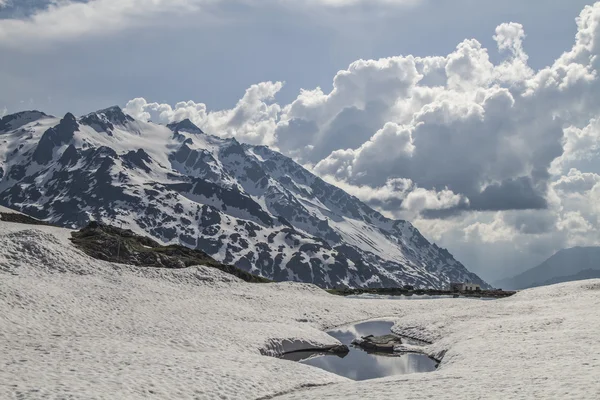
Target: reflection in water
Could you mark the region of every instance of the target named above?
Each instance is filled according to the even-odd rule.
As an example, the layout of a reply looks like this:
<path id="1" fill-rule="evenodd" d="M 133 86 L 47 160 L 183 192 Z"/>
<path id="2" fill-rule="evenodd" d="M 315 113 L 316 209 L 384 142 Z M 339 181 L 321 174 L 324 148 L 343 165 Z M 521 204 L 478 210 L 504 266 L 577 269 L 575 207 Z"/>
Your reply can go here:
<path id="1" fill-rule="evenodd" d="M 403 374 L 434 371 L 436 367 L 436 362 L 425 355 L 411 353 L 394 356 L 368 353 L 350 345 L 353 339 L 372 334 L 376 336 L 389 334 L 393 323 L 386 321 L 371 321 L 333 330 L 328 333 L 350 347 L 350 351 L 345 357 L 341 357 L 328 355 L 315 357 L 314 353 L 297 353 L 286 355 L 285 359 L 303 360 L 299 362 L 317 367 L 354 380 L 363 380 Z"/>

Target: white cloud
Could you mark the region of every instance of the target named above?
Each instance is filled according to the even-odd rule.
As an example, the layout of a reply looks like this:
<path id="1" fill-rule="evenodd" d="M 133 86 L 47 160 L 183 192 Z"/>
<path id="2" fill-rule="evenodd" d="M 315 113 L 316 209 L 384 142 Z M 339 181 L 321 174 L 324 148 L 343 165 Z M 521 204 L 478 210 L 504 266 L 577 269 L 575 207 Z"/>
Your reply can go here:
<path id="1" fill-rule="evenodd" d="M 465 201 L 455 202 L 457 207 L 481 210 L 539 209 L 548 207 L 548 186 L 558 164 L 562 169 L 571 161 L 595 154 L 598 135 L 596 119 L 583 128 L 576 127 L 595 113 L 596 74 L 595 57 L 600 5 L 584 9 L 578 21 L 579 30 L 573 49 L 560 57 L 549 67 L 536 72 L 527 66 L 528 57 L 523 48 L 524 27 L 516 23 L 501 24 L 493 36 L 500 50 L 509 57 L 497 65 L 492 64 L 487 51 L 477 40 L 465 40 L 445 57 L 396 56 L 377 60 L 358 60 L 334 76 L 332 90 L 326 94 L 321 88 L 302 90 L 294 101 L 286 105 L 273 104 L 272 99 L 281 88 L 281 83 L 267 82 L 252 86 L 233 109 L 209 112 L 204 104 L 191 101 L 178 103 L 173 107 L 137 99 L 129 103 L 127 108 L 132 114 L 167 122 L 188 117 L 206 131 L 225 137 L 234 136 L 243 141 L 273 146 L 309 165 L 318 173 L 354 187 L 383 188 L 396 179 L 409 179 L 417 190 L 434 193 L 445 190 Z M 424 198 L 416 194 L 402 199 L 414 199 L 412 209 L 441 209 L 436 201 L 416 201 Z M 590 95 L 574 104 L 572 95 L 583 88 Z"/>
<path id="2" fill-rule="evenodd" d="M 141 0 L 94 0 L 86 3 L 65 1 L 56 3 L 51 3 L 47 9 L 40 10 L 27 19 L 0 19 L 0 45 L 18 45 L 24 42 L 29 42 L 33 44 L 40 41 L 45 42 L 52 40 L 65 38 L 76 39 L 92 34 L 105 34 L 140 24 L 148 23 L 147 18 L 174 12 L 179 13 L 196 11 L 202 6 L 214 0 L 155 0 L 151 1 Z"/>
<path id="3" fill-rule="evenodd" d="M 552 185 L 554 189 L 565 194 L 585 192 L 591 190 L 596 184 L 600 183 L 600 175 L 593 173 L 584 173 L 574 168 L 571 168 L 567 175 L 561 176 Z"/>
<path id="4" fill-rule="evenodd" d="M 498 63 L 491 63 L 488 50 L 475 40 L 464 40 L 449 55 L 431 57 L 399 56 L 373 60 L 358 60 L 334 76 L 332 88 L 328 93 L 320 88 L 302 90 L 290 104 L 277 104 L 272 101 L 282 84 L 268 82 L 252 86 L 232 110 L 207 111 L 205 104 L 189 101 L 172 106 L 135 99 L 126 108 L 136 115 L 168 122 L 188 117 L 208 132 L 275 147 L 313 169 L 319 175 L 391 216 L 409 218 L 426 234 L 473 262 L 482 262 L 491 252 L 501 260 L 510 249 L 517 255 L 505 262 L 523 261 L 538 262 L 560 248 L 582 244 L 600 244 L 600 161 L 600 124 L 598 71 L 600 61 L 600 3 L 584 8 L 577 20 L 578 31 L 573 47 L 547 67 L 536 71 L 530 67 L 523 43 L 526 37 L 524 27 L 516 22 L 497 26 L 494 37 L 499 51 L 505 58 Z"/>
<path id="5" fill-rule="evenodd" d="M 580 212 L 575 211 L 571 211 L 566 213 L 561 220 L 557 225 L 558 229 L 572 233 L 585 234 L 593 229 L 590 223 L 585 219 L 583 217 Z"/>
<path id="6" fill-rule="evenodd" d="M 556 174 L 564 172 L 565 167 L 574 161 L 587 160 L 598 158 L 600 151 L 600 119 L 592 119 L 588 125 L 581 129 L 574 126 L 567 127 L 564 131 L 563 145 L 564 149 L 563 155 L 553 161 L 553 170 Z"/>
<path id="7" fill-rule="evenodd" d="M 334 176 L 328 175 L 321 175 L 324 180 L 341 188 L 348 193 L 357 197 L 379 208 L 384 208 L 383 212 L 392 218 L 413 218 L 419 215 L 420 212 L 428 210 L 447 210 L 462 205 L 468 204 L 468 199 L 454 193 L 446 188 L 440 191 L 423 189 L 416 186 L 410 179 L 400 178 L 389 179 L 383 186 L 378 187 L 353 185 L 346 182 L 337 180 Z"/>
<path id="8" fill-rule="evenodd" d="M 251 86 L 233 109 L 212 112 L 208 112 L 205 104 L 192 101 L 180 102 L 173 107 L 167 104 L 149 103 L 144 98 L 137 98 L 128 102 L 124 110 L 135 118 L 164 123 L 182 120 L 188 118 L 206 132 L 223 137 L 235 137 L 247 143 L 272 145 L 274 141 L 274 133 L 278 116 L 281 111 L 279 105 L 269 103 L 283 86 L 283 82 L 264 82 Z"/>
<path id="9" fill-rule="evenodd" d="M 494 215 L 493 221 L 487 223 L 481 222 L 476 222 L 465 227 L 464 232 L 464 239 L 468 242 L 476 242 L 480 241 L 484 243 L 492 243 L 506 241 L 511 241 L 511 238 L 514 236 L 515 232 L 514 228 L 506 224 L 502 217 L 502 213 L 499 212 Z"/>
<path id="10" fill-rule="evenodd" d="M 428 190 L 421 188 L 416 188 L 407 195 L 402 208 L 415 212 L 419 212 L 425 210 L 442 210 L 452 208 L 458 206 L 465 201 L 464 196 L 458 195 L 447 189 L 437 192 L 434 190 Z"/>
<path id="11" fill-rule="evenodd" d="M 479 87 L 487 87 L 492 80 L 493 66 L 489 59 L 487 50 L 475 39 L 466 40 L 457 46 L 456 51 L 448 55 L 446 62 L 447 85 L 449 89 L 463 90 L 467 90 Z"/>
<path id="12" fill-rule="evenodd" d="M 529 57 L 524 50 L 523 45 L 523 41 L 525 37 L 525 32 L 523 26 L 517 23 L 506 23 L 499 25 L 496 29 L 496 34 L 494 37 L 500 51 L 510 53 L 511 57 L 496 67 L 495 72 L 496 79 L 504 84 L 513 85 L 522 85 L 526 80 L 534 75 L 534 71 L 528 66 L 528 61 Z"/>
<path id="13" fill-rule="evenodd" d="M 298 1 L 280 0 L 115 0 L 93 0 L 86 2 L 79 2 L 68 0 L 51 0 L 46 8 L 35 10 L 31 17 L 24 19 L 0 19 L 0 45 L 9 46 L 18 46 L 24 43 L 37 46 L 56 40 L 77 40 L 90 35 L 103 35 L 137 26 L 155 26 L 168 18 L 168 14 L 187 15 L 199 15 L 201 11 L 211 6 L 228 3 L 238 3 L 248 6 L 264 7 L 264 5 L 294 7 L 301 7 L 314 10 L 315 7 L 334 8 L 357 6 L 364 4 L 387 6 L 397 6 L 412 5 L 422 0 L 302 0 Z M 8 4 L 7 0 L 0 0 L 0 8 Z M 217 18 L 215 14 L 210 14 L 211 19 Z"/>

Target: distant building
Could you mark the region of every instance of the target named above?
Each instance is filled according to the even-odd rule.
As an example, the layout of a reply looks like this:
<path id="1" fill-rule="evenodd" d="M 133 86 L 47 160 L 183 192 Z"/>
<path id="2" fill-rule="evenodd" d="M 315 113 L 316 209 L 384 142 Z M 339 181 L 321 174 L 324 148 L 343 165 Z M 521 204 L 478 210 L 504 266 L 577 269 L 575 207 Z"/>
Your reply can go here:
<path id="1" fill-rule="evenodd" d="M 449 291 L 456 292 L 464 292 L 481 291 L 481 287 L 479 284 L 471 283 L 465 282 L 467 283 L 450 283 L 449 287 Z"/>

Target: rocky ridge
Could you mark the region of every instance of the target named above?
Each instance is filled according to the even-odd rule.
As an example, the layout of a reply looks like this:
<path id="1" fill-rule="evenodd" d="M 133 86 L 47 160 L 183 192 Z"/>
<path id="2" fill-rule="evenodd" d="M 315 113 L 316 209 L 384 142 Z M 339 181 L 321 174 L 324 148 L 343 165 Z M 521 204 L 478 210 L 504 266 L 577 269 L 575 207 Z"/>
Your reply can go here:
<path id="1" fill-rule="evenodd" d="M 177 244 L 202 251 L 224 264 L 230 264 L 256 275 L 278 281 L 290 280 L 313 283 L 323 287 L 399 287 L 404 286 L 443 288 L 451 281 L 470 281 L 489 286 L 477 276 L 470 272 L 447 251 L 428 241 L 408 221 L 390 220 L 342 190 L 323 181 L 289 158 L 266 147 L 242 144 L 232 138 L 224 139 L 206 134 L 188 120 L 164 126 L 133 119 L 116 106 L 77 118 L 69 113 L 60 119 L 35 111 L 5 116 L 0 122 L 0 203 L 22 211 L 38 219 L 67 227 L 81 228 L 93 220 L 124 227 L 164 244 Z"/>

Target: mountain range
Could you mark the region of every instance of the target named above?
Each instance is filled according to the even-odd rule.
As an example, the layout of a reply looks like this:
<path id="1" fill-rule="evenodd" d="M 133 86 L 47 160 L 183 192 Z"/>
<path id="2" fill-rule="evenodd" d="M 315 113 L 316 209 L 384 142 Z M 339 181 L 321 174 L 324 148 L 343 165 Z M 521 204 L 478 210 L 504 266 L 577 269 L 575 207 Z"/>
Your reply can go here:
<path id="1" fill-rule="evenodd" d="M 95 220 L 131 229 L 165 243 L 177 243 L 202 250 L 219 261 L 277 281 L 289 280 L 313 283 L 323 287 L 392 287 L 406 285 L 421 287 L 442 288 L 452 281 L 471 281 L 489 289 L 488 283 L 469 271 L 446 250 L 430 242 L 408 221 L 389 219 L 339 188 L 327 183 L 284 155 L 266 147 L 243 144 L 232 138 L 223 139 L 205 133 L 187 119 L 166 126 L 134 119 L 115 106 L 80 117 L 68 113 L 60 119 L 34 110 L 5 116 L 0 121 L 0 203 L 42 220 L 74 229 Z"/>
<path id="2" fill-rule="evenodd" d="M 559 251 L 539 265 L 513 277 L 502 280 L 496 283 L 496 286 L 504 289 L 517 290 L 546 285 L 585 279 L 590 279 L 600 277 L 600 247 L 573 247 L 575 248 L 564 249 Z"/>

